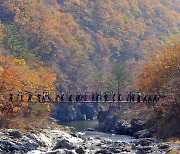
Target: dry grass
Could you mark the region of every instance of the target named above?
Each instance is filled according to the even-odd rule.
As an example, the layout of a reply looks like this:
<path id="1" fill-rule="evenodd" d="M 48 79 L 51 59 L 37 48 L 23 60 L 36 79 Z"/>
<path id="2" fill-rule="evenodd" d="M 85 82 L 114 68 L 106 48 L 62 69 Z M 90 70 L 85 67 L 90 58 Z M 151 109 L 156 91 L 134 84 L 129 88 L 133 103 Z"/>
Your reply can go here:
<path id="1" fill-rule="evenodd" d="M 143 121 L 147 121 L 151 116 L 153 112 L 153 108 L 147 104 L 145 103 L 141 103 L 137 104 L 132 104 L 134 105 L 128 104 L 124 104 L 121 106 L 115 105 L 111 108 L 110 113 L 112 115 L 116 115 L 120 118 L 119 119 L 129 122 L 134 118 L 138 118 L 142 120 Z"/>
<path id="2" fill-rule="evenodd" d="M 172 151 L 168 152 L 168 154 L 180 154 L 180 150 L 170 150 Z"/>
<path id="3" fill-rule="evenodd" d="M 62 130 L 68 132 L 69 132 L 69 129 L 65 127 L 59 125 L 53 122 L 52 121 L 49 116 L 50 113 L 49 112 L 50 104 L 41 104 L 31 103 L 33 104 L 29 104 L 29 106 L 21 109 L 21 111 L 8 117 L 3 117 L 0 121 L 0 125 L 2 122 L 2 128 L 8 128 L 17 129 L 25 133 L 30 132 L 38 132 L 43 129 L 46 128 Z"/>

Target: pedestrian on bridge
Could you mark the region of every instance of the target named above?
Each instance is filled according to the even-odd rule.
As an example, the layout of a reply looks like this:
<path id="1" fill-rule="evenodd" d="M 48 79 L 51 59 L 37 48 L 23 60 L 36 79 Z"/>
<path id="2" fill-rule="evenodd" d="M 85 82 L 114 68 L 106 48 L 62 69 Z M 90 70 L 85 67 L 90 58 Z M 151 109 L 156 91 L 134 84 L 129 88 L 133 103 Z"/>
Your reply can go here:
<path id="1" fill-rule="evenodd" d="M 147 102 L 147 94 L 143 93 L 143 102 Z"/>
<path id="2" fill-rule="evenodd" d="M 152 101 L 152 94 L 149 94 L 148 97 L 148 101 L 147 99 L 148 103 Z"/>
<path id="3" fill-rule="evenodd" d="M 112 93 L 112 101 L 115 102 L 115 97 L 116 95 L 113 91 Z"/>
<path id="4" fill-rule="evenodd" d="M 134 104 L 135 101 L 135 95 L 132 91 L 131 95 L 131 99 Z"/>
<path id="5" fill-rule="evenodd" d="M 10 92 L 9 97 L 9 102 L 13 102 L 13 93 Z"/>
<path id="6" fill-rule="evenodd" d="M 121 102 L 122 98 L 120 92 L 118 95 L 118 102 Z"/>
<path id="7" fill-rule="evenodd" d="M 68 97 L 68 101 L 71 102 L 72 102 L 72 94 L 73 93 L 69 92 Z"/>
<path id="8" fill-rule="evenodd" d="M 77 97 L 78 102 L 80 102 L 80 98 L 81 98 L 80 92 L 78 92 Z"/>
<path id="9" fill-rule="evenodd" d="M 132 92 L 129 92 L 128 97 L 129 97 L 129 101 L 131 104 L 132 100 Z"/>
<path id="10" fill-rule="evenodd" d="M 154 94 L 153 101 L 153 102 L 157 102 L 157 94 Z"/>
<path id="11" fill-rule="evenodd" d="M 78 102 L 78 91 L 76 94 L 76 102 Z"/>
<path id="12" fill-rule="evenodd" d="M 100 101 L 99 100 L 99 95 L 97 90 L 96 95 L 96 102 Z"/>
<path id="13" fill-rule="evenodd" d="M 84 101 L 86 102 L 88 100 L 88 96 L 86 91 L 84 94 Z"/>
<path id="14" fill-rule="evenodd" d="M 51 102 L 50 94 L 51 93 L 47 91 L 45 97 L 45 98 L 47 102 Z"/>
<path id="15" fill-rule="evenodd" d="M 130 100 L 130 93 L 127 93 L 126 97 L 126 101 L 129 102 Z"/>
<path id="16" fill-rule="evenodd" d="M 65 96 L 64 92 L 61 92 L 61 99 L 60 97 L 62 103 L 63 101 L 64 103 L 64 96 Z"/>
<path id="17" fill-rule="evenodd" d="M 96 101 L 95 100 L 95 95 L 93 91 L 92 92 L 92 102 Z"/>
<path id="18" fill-rule="evenodd" d="M 38 101 L 40 104 L 41 100 L 41 93 L 39 91 L 37 94 Z"/>
<path id="19" fill-rule="evenodd" d="M 102 101 L 102 92 L 99 92 L 99 97 L 101 103 Z"/>
<path id="20" fill-rule="evenodd" d="M 139 90 L 137 93 L 137 103 L 140 103 L 141 99 L 141 92 Z"/>
<path id="21" fill-rule="evenodd" d="M 60 95 L 58 91 L 57 90 L 56 95 L 55 101 L 58 102 L 60 99 Z"/>
<path id="22" fill-rule="evenodd" d="M 33 96 L 31 92 L 28 92 L 28 102 L 32 102 L 32 96 Z"/>
<path id="23" fill-rule="evenodd" d="M 83 101 L 83 95 L 84 94 L 80 93 L 79 100 L 80 102 Z"/>
<path id="24" fill-rule="evenodd" d="M 129 103 L 134 102 L 135 96 L 133 92 L 130 92 L 129 95 L 129 100 L 131 102 Z"/>
<path id="25" fill-rule="evenodd" d="M 51 102 L 52 102 L 51 97 L 50 98 L 51 93 L 49 91 L 48 93 L 48 101 Z"/>
<path id="26" fill-rule="evenodd" d="M 19 101 L 20 92 L 18 90 L 17 94 L 16 101 Z"/>
<path id="27" fill-rule="evenodd" d="M 43 92 L 42 97 L 42 102 L 43 104 L 46 100 L 45 101 L 46 96 L 45 92 Z"/>
<path id="28" fill-rule="evenodd" d="M 20 92 L 20 101 L 23 102 L 23 96 L 24 96 L 23 92 Z"/>
<path id="29" fill-rule="evenodd" d="M 104 97 L 105 102 L 109 101 L 108 100 L 108 96 L 107 92 L 105 92 Z"/>

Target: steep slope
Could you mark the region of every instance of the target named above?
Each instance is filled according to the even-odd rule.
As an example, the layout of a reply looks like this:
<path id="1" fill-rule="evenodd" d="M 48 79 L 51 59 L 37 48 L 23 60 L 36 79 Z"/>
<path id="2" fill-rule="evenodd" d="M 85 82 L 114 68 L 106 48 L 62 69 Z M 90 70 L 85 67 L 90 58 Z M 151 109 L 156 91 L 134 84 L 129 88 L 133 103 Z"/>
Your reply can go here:
<path id="1" fill-rule="evenodd" d="M 179 0 L 153 0 L 149 1 L 137 0 L 60 0 L 10 0 L 8 1 L 0 0 L 0 20 L 6 29 L 10 27 L 12 28 L 7 30 L 13 32 L 9 34 L 5 29 L 4 33 L 6 40 L 13 38 L 17 40 L 2 42 L 5 49 L 4 54 L 12 54 L 18 58 L 25 58 L 27 62 L 36 58 L 41 60 L 55 72 L 56 72 L 60 90 L 96 90 L 102 88 L 104 83 L 110 74 L 110 67 L 113 62 L 119 61 L 128 62 L 133 60 L 135 65 L 139 61 L 147 59 L 147 56 L 151 56 L 154 50 L 158 49 L 162 50 L 164 45 L 172 35 L 178 35 L 180 30 L 180 21 Z M 13 30 L 18 31 L 18 34 L 14 33 Z M 20 41 L 20 43 L 15 43 Z"/>

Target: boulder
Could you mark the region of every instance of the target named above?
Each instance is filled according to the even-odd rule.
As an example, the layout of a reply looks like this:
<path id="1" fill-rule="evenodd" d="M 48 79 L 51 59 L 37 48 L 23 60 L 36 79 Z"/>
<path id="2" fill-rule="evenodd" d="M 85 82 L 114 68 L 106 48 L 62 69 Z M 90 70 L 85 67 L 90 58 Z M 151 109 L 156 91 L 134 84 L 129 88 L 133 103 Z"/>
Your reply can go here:
<path id="1" fill-rule="evenodd" d="M 66 154 L 78 154 L 73 150 L 69 150 L 65 149 Z M 59 153 L 58 152 L 58 154 L 59 154 Z"/>
<path id="2" fill-rule="evenodd" d="M 105 149 L 101 149 L 103 150 L 99 150 L 94 153 L 96 154 L 111 154 L 111 152 Z"/>
<path id="3" fill-rule="evenodd" d="M 106 132 L 110 132 L 119 134 L 124 135 L 128 135 L 133 136 L 134 133 L 138 131 L 143 130 L 144 126 L 144 124 L 140 119 L 136 118 L 132 119 L 129 123 L 122 121 L 123 120 L 118 121 L 118 117 L 116 116 L 108 116 L 108 112 L 106 111 L 100 111 L 98 115 L 98 117 L 99 125 L 95 128 L 98 130 Z M 145 136 L 145 134 L 142 134 L 141 137 Z M 147 133 L 146 135 L 149 137 L 150 137 Z"/>
<path id="4" fill-rule="evenodd" d="M 147 139 L 147 138 L 143 139 L 138 139 L 132 142 L 136 145 L 135 146 L 139 145 L 144 146 L 149 146 L 153 143 L 155 143 L 155 140 L 150 138 Z"/>
<path id="5" fill-rule="evenodd" d="M 12 152 L 13 151 L 17 151 L 21 150 L 21 147 L 10 141 L 6 140 L 2 141 L 0 141 L 0 148 L 4 151 L 8 152 L 11 151 Z"/>
<path id="6" fill-rule="evenodd" d="M 54 150 L 61 148 L 68 149 L 69 150 L 74 149 L 74 145 L 67 140 L 65 139 L 64 139 L 57 141 L 57 142 L 53 149 Z"/>
<path id="7" fill-rule="evenodd" d="M 154 151 L 154 147 L 152 146 L 145 146 L 141 147 L 136 148 L 138 149 L 138 153 L 146 154 L 147 153 L 154 153 L 151 151 Z M 156 153 L 158 154 L 158 152 Z"/>
<path id="8" fill-rule="evenodd" d="M 131 130 L 130 132 L 131 128 L 131 125 L 122 121 L 118 121 L 115 126 L 114 129 L 114 130 L 117 134 L 126 135 L 131 135 Z"/>
<path id="9" fill-rule="evenodd" d="M 101 123 L 105 122 L 105 121 L 108 116 L 108 111 L 99 111 L 97 117 L 98 122 Z"/>
<path id="10" fill-rule="evenodd" d="M 13 137 L 14 138 L 22 138 L 22 133 L 18 130 L 13 130 L 9 132 L 9 135 Z"/>
<path id="11" fill-rule="evenodd" d="M 45 153 L 48 154 L 67 154 L 65 149 L 58 149 L 56 150 Z"/>
<path id="12" fill-rule="evenodd" d="M 135 118 L 130 121 L 131 126 L 131 130 L 129 130 L 133 133 L 137 132 L 137 131 L 145 129 L 144 128 L 144 124 L 139 118 Z"/>
<path id="13" fill-rule="evenodd" d="M 150 131 L 146 130 L 140 130 L 142 131 L 138 131 L 133 134 L 133 135 L 136 139 L 141 138 L 148 138 L 152 137 L 152 133 Z"/>
<path id="14" fill-rule="evenodd" d="M 79 136 L 75 133 L 70 133 L 70 135 L 74 137 L 78 137 Z"/>
<path id="15" fill-rule="evenodd" d="M 99 123 L 99 125 L 95 128 L 98 130 L 106 132 L 111 132 L 111 130 L 113 130 L 115 126 L 118 119 L 118 117 L 116 116 L 109 116 L 111 117 L 107 117 L 103 123 Z"/>
<path id="16" fill-rule="evenodd" d="M 75 149 L 76 153 L 80 154 L 84 154 L 85 153 L 85 149 L 84 151 L 83 147 L 79 146 L 81 147 L 78 147 L 76 150 Z"/>
<path id="17" fill-rule="evenodd" d="M 161 149 L 166 149 L 170 148 L 170 145 L 163 143 L 162 143 L 158 145 L 158 148 Z"/>
<path id="18" fill-rule="evenodd" d="M 51 113 L 51 117 L 58 120 L 60 122 L 77 121 L 87 120 L 88 119 L 93 120 L 94 117 L 96 117 L 100 109 L 99 105 L 97 103 L 93 104 L 85 103 L 71 103 L 73 104 L 65 103 L 54 103 L 52 104 Z"/>

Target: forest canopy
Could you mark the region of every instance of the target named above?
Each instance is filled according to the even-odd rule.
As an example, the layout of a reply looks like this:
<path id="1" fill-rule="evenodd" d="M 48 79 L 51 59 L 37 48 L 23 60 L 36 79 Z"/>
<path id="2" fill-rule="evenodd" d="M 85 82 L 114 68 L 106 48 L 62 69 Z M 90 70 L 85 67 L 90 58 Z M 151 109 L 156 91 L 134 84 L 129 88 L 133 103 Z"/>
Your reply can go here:
<path id="1" fill-rule="evenodd" d="M 18 59 L 23 59 L 29 67 L 38 61 L 42 61 L 43 65 L 50 68 L 57 76 L 58 90 L 99 90 L 103 88 L 105 84 L 111 76 L 111 72 L 112 64 L 119 62 L 126 64 L 127 68 L 132 62 L 136 67 L 132 69 L 133 79 L 135 79 L 135 75 L 140 70 L 142 61 L 148 61 L 154 55 L 154 51 L 163 50 L 165 45 L 172 36 L 179 35 L 180 27 L 180 11 L 178 7 L 180 1 L 174 0 L 152 0 L 148 1 L 140 0 L 85 0 L 30 0 L 8 0 L 10 1 L 0 0 L 0 41 L 1 39 L 0 53 L 5 56 L 10 55 Z"/>

